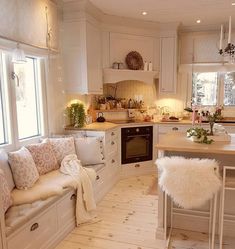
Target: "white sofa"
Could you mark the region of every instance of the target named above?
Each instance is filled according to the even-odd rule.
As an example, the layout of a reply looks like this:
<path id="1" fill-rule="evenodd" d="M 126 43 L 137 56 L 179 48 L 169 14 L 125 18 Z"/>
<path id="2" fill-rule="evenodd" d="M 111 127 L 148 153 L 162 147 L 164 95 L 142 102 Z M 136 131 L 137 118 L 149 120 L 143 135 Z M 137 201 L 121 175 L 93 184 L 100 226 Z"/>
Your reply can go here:
<path id="1" fill-rule="evenodd" d="M 24 204 L 16 206 L 11 206 L 4 214 L 1 204 L 1 197 L 0 200 L 0 214 L 1 220 L 0 226 L 2 237 L 0 244 L 0 248 L 7 249 L 47 249 L 52 248 L 68 234 L 75 226 L 75 207 L 76 193 L 74 189 L 69 188 L 65 188 L 61 194 L 50 197 L 46 199 L 41 199 L 37 200 L 32 203 Z M 3 152 L 0 155 L 0 168 L 7 172 L 6 176 L 12 178 L 10 167 L 6 156 L 2 156 Z M 102 175 L 102 170 L 105 166 L 105 164 L 100 164 L 96 165 L 86 166 L 91 167 L 97 172 L 97 183 L 94 184 L 94 189 L 96 190 L 99 183 L 99 171 Z"/>

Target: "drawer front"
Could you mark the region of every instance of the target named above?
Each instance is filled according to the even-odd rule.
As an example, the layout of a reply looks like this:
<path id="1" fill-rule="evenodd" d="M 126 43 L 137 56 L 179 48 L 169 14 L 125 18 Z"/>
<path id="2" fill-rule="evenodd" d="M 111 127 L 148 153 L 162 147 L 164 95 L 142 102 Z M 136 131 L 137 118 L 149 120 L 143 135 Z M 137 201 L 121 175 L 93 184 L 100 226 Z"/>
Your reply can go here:
<path id="1" fill-rule="evenodd" d="M 111 155 L 116 154 L 117 154 L 118 150 L 118 144 L 117 139 L 113 139 L 109 141 L 108 141 L 105 146 L 106 154 L 106 156 L 110 157 Z"/>
<path id="2" fill-rule="evenodd" d="M 55 207 L 51 207 L 53 208 L 48 209 L 45 213 L 38 217 L 39 218 L 32 219 L 32 221 L 26 224 L 23 229 L 9 237 L 7 242 L 8 244 L 8 249 L 14 249 L 19 248 L 19 244 L 20 245 L 20 249 L 45 249 L 46 245 L 55 234 L 57 231 L 57 222 L 56 211 Z"/>
<path id="3" fill-rule="evenodd" d="M 75 213 L 76 199 L 76 195 L 75 191 L 71 191 L 59 202 L 57 206 L 58 220 L 58 225 L 59 229 L 63 229 L 66 225 L 69 225 L 74 222 L 75 224 Z"/>
<path id="4" fill-rule="evenodd" d="M 164 133 L 162 134 L 174 131 L 179 132 L 186 132 L 190 127 L 191 129 L 191 126 L 185 125 L 180 125 L 174 124 L 176 125 L 159 125 L 159 126 L 158 132 L 160 133 Z"/>
<path id="5" fill-rule="evenodd" d="M 118 135 L 118 129 L 114 129 L 114 130 L 107 131 L 105 137 L 106 141 L 111 141 L 109 140 L 117 139 Z"/>

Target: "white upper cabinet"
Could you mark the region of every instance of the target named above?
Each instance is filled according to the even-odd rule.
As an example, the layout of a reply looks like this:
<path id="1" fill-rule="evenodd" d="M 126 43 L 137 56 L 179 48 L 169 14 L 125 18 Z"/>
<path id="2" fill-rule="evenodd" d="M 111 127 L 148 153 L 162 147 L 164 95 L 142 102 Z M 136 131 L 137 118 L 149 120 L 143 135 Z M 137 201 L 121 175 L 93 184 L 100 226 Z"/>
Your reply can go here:
<path id="1" fill-rule="evenodd" d="M 177 79 L 177 37 L 175 36 L 173 37 L 162 37 L 160 40 L 160 82 L 159 93 L 162 94 L 169 94 L 176 93 Z"/>
<path id="2" fill-rule="evenodd" d="M 98 25 L 95 24 L 86 20 L 78 20 L 80 21 L 67 22 L 65 21 L 63 25 L 62 41 L 63 53 L 64 74 L 64 78 L 66 89 L 68 93 L 92 94 L 102 94 L 103 90 L 102 81 L 102 55 L 101 32 Z"/>

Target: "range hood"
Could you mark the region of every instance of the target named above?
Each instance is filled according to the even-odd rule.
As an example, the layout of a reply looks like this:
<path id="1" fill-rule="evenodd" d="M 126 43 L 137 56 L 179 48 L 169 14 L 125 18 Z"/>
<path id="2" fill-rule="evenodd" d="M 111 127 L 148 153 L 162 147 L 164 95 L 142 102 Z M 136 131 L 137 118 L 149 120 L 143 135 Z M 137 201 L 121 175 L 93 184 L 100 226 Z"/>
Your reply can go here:
<path id="1" fill-rule="evenodd" d="M 139 81 L 143 82 L 147 84 L 153 84 L 155 79 L 159 78 L 158 77 L 158 72 L 156 71 L 151 71 L 137 70 L 119 69 L 115 69 L 105 68 L 107 69 L 103 69 L 103 82 L 104 84 L 111 83 L 116 83 L 122 81 L 126 81 L 131 80 Z"/>

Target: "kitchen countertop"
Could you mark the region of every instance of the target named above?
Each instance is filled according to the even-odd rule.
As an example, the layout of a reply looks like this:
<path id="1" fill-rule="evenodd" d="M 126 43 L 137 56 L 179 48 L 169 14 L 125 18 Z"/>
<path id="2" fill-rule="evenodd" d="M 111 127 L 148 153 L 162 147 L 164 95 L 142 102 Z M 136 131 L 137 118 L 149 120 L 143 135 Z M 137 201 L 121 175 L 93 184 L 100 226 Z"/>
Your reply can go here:
<path id="1" fill-rule="evenodd" d="M 163 136 L 160 142 L 155 147 L 159 150 L 167 151 L 180 152 L 188 152 L 203 153 L 226 154 L 230 154 L 235 155 L 235 134 L 231 134 L 231 141 L 229 142 L 214 142 L 211 144 L 196 143 L 187 138 L 186 133 L 174 132 L 175 133 L 170 133 Z"/>
<path id="2" fill-rule="evenodd" d="M 152 125 L 157 124 L 162 125 L 160 124 L 171 125 L 191 125 L 193 121 L 189 120 L 181 120 L 179 121 L 152 121 L 148 122 L 142 121 L 138 121 L 125 123 L 117 122 L 119 123 L 105 122 L 101 123 L 97 122 L 92 123 L 81 128 L 75 128 L 71 126 L 69 126 L 65 127 L 65 130 L 74 130 L 97 131 L 107 131 L 118 127 L 129 126 L 148 125 Z M 235 123 L 219 123 L 225 126 L 235 126 Z M 208 123 L 203 123 L 203 125 L 206 125 Z M 198 125 L 197 123 L 194 125 Z"/>

